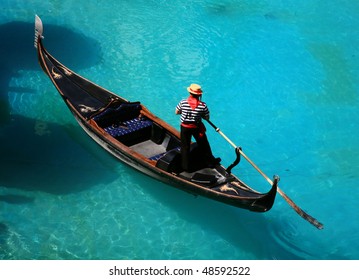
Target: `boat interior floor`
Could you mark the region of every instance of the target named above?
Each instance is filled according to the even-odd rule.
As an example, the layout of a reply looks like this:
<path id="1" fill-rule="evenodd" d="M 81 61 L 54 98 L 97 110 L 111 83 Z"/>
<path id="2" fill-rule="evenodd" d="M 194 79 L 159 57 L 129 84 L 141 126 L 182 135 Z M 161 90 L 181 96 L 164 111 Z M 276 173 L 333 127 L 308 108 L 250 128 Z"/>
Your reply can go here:
<path id="1" fill-rule="evenodd" d="M 145 157 L 150 158 L 155 156 L 166 152 L 166 145 L 164 144 L 160 145 L 155 143 L 151 140 L 147 140 L 145 141 L 131 146 L 129 147 L 140 154 L 144 155 Z"/>
<path id="2" fill-rule="evenodd" d="M 188 171 L 178 170 L 177 174 L 180 177 L 193 182 L 199 184 L 209 187 L 214 187 L 229 181 L 231 180 L 231 176 L 226 176 L 223 174 L 223 170 L 219 171 L 216 167 L 205 167 L 201 161 L 202 160 L 193 160 L 192 163 L 194 166 L 193 171 Z M 166 153 L 166 144 L 157 144 L 150 140 L 148 140 L 131 146 L 131 149 L 143 155 L 148 158 L 154 157 L 154 156 L 159 154 Z M 179 157 L 179 151 L 175 151 L 176 159 L 171 158 L 172 162 L 176 162 L 175 164 L 176 166 L 180 164 Z"/>

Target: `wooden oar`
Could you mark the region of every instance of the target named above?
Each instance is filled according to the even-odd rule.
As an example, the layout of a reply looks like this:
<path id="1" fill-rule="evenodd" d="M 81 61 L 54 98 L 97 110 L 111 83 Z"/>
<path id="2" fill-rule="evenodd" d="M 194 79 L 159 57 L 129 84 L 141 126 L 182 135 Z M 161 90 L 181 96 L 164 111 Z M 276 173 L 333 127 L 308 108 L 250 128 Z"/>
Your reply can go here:
<path id="1" fill-rule="evenodd" d="M 304 211 L 291 200 L 279 187 L 277 187 L 277 191 L 287 202 L 300 216 L 306 220 L 319 229 L 323 229 L 324 225 L 317 220 L 313 217 L 308 214 Z M 270 185 L 273 185 L 273 181 L 260 169 L 258 167 L 241 149 L 238 149 L 241 155 L 259 172 L 267 181 Z M 236 149 L 237 147 L 222 131 L 209 120 L 206 121 L 215 129 L 216 133 L 217 132 L 233 147 Z"/>

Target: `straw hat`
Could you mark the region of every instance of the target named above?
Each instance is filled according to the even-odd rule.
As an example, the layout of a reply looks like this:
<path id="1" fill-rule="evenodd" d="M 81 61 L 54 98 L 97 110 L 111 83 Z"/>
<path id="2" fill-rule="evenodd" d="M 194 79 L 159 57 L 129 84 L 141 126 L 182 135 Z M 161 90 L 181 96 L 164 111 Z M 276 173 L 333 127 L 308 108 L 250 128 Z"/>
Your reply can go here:
<path id="1" fill-rule="evenodd" d="M 195 95 L 202 95 L 202 90 L 200 85 L 196 84 L 192 84 L 188 87 L 187 88 L 188 92 Z"/>

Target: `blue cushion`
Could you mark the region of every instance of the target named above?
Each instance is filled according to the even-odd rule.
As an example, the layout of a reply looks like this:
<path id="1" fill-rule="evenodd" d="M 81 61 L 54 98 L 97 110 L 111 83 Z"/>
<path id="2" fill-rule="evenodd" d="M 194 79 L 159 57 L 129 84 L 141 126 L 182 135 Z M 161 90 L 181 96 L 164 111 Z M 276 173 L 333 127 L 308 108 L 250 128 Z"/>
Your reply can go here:
<path id="1" fill-rule="evenodd" d="M 116 137 L 122 136 L 151 126 L 152 125 L 152 121 L 145 119 L 140 118 L 136 118 L 131 120 L 125 121 L 120 125 L 113 125 L 105 128 L 103 129 L 111 135 L 111 136 Z"/>

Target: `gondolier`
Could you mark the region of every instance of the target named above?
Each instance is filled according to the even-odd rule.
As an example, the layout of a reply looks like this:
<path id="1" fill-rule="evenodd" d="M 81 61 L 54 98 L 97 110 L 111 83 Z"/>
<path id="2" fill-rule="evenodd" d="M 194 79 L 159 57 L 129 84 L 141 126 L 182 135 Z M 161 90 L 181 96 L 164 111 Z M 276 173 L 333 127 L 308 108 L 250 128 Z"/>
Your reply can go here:
<path id="1" fill-rule="evenodd" d="M 182 168 L 186 171 L 190 171 L 190 145 L 192 136 L 194 137 L 198 145 L 201 154 L 205 158 L 207 166 L 211 166 L 219 163 L 220 159 L 213 156 L 206 134 L 206 130 L 202 120 L 203 119 L 209 120 L 209 111 L 205 102 L 201 101 L 201 97 L 203 92 L 200 85 L 196 84 L 192 84 L 186 89 L 189 93 L 189 97 L 180 101 L 176 108 L 175 113 L 181 115 L 180 119 L 181 123 L 181 146 Z"/>

